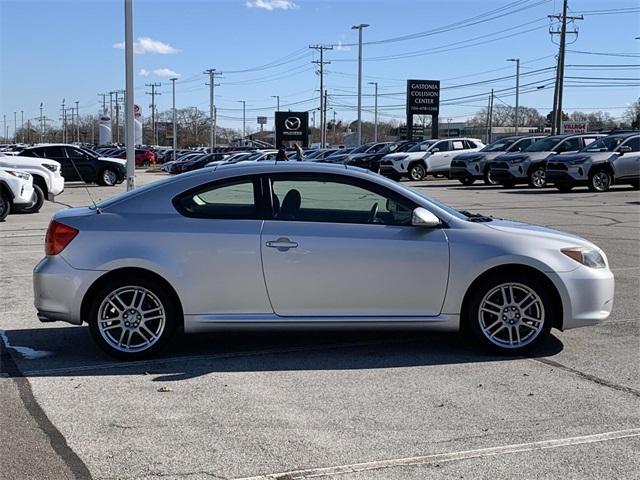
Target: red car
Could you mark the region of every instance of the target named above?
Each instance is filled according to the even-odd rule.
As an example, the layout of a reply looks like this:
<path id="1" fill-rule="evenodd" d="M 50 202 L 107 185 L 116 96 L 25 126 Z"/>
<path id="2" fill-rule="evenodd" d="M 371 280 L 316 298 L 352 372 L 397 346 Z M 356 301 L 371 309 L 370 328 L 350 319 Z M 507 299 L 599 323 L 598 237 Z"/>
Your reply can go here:
<path id="1" fill-rule="evenodd" d="M 149 150 L 137 149 L 135 151 L 135 163 L 136 167 L 145 167 L 151 165 L 155 165 L 157 162 L 157 155 Z M 126 159 L 126 152 L 122 152 L 117 158 Z"/>

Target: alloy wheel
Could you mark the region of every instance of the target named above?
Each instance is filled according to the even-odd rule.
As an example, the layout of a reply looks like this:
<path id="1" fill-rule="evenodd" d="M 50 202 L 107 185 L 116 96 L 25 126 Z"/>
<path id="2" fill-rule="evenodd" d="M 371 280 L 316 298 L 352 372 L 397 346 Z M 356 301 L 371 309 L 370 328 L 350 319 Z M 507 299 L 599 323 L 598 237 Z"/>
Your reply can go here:
<path id="1" fill-rule="evenodd" d="M 424 168 L 421 164 L 417 164 L 411 167 L 409 172 L 411 180 L 417 181 L 422 180 L 425 176 L 426 173 Z"/>
<path id="2" fill-rule="evenodd" d="M 478 320 L 480 328 L 485 337 L 493 344 L 501 348 L 514 349 L 523 347 L 534 341 L 543 330 L 546 317 L 543 301 L 534 289 L 519 283 L 502 283 L 492 289 L 484 296 L 479 305 Z"/>
<path id="3" fill-rule="evenodd" d="M 605 171 L 601 170 L 601 171 L 595 173 L 591 180 L 591 184 L 594 190 L 599 192 L 603 192 L 608 190 L 611 184 L 611 178 L 609 174 Z"/>
<path id="4" fill-rule="evenodd" d="M 115 172 L 113 170 L 109 169 L 105 169 L 103 172 L 102 176 L 104 184 L 108 186 L 112 186 L 116 184 L 117 182 L 117 176 Z"/>
<path id="5" fill-rule="evenodd" d="M 150 290 L 139 286 L 126 286 L 117 289 L 105 297 L 98 309 L 98 317 L 97 321 L 98 329 L 102 337 L 111 347 L 120 352 L 132 353 L 145 351 L 153 346 L 161 337 L 166 325 L 166 313 L 164 305 Z"/>
<path id="6" fill-rule="evenodd" d="M 536 188 L 541 188 L 546 186 L 546 171 L 542 168 L 538 168 L 532 172 L 530 177 L 531 181 L 531 185 Z"/>

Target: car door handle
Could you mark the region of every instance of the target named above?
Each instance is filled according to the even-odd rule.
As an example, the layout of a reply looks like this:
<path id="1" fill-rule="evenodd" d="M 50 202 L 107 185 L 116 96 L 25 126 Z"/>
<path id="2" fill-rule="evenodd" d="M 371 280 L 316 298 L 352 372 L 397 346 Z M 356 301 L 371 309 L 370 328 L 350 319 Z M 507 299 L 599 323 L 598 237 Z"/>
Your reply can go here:
<path id="1" fill-rule="evenodd" d="M 274 241 L 267 241 L 265 246 L 272 248 L 277 248 L 278 250 L 285 251 L 289 249 L 298 247 L 298 243 L 290 241 L 287 237 L 281 237 Z"/>

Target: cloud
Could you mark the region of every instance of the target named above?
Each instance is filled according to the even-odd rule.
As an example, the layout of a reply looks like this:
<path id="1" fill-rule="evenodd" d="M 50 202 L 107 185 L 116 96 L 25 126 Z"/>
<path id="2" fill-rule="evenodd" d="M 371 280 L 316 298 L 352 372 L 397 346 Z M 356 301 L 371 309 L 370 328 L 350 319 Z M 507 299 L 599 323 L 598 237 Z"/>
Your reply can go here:
<path id="1" fill-rule="evenodd" d="M 145 76 L 145 77 L 150 75 L 150 72 L 147 70 L 143 68 L 144 69 L 140 69 L 139 74 L 141 76 Z"/>
<path id="2" fill-rule="evenodd" d="M 134 53 L 139 54 L 153 53 L 160 54 L 174 54 L 180 51 L 170 45 L 157 40 L 155 40 L 149 37 L 139 37 L 137 41 L 134 42 L 133 47 Z M 120 42 L 113 45 L 113 48 L 122 49 L 126 48 L 124 42 Z"/>
<path id="3" fill-rule="evenodd" d="M 337 43 L 336 45 L 335 43 L 334 49 L 340 51 L 350 51 L 351 49 L 351 47 L 347 45 L 344 45 L 342 41 L 340 39 Z"/>
<path id="4" fill-rule="evenodd" d="M 161 68 L 159 69 L 154 69 L 153 72 L 156 76 L 167 78 L 171 78 L 173 77 L 178 78 L 182 75 L 168 68 Z"/>
<path id="5" fill-rule="evenodd" d="M 247 8 L 257 8 L 266 10 L 270 11 L 277 10 L 289 10 L 298 9 L 299 7 L 297 4 L 290 0 L 247 0 L 245 4 Z"/>

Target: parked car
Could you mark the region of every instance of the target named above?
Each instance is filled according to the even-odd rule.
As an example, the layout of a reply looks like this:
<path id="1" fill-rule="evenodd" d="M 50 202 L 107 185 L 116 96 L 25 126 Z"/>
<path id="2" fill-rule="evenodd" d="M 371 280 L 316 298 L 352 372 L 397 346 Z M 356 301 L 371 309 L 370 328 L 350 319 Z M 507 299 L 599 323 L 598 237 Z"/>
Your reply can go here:
<path id="1" fill-rule="evenodd" d="M 373 142 L 364 144 L 349 151 L 345 151 L 343 150 L 335 153 L 325 158 L 323 162 L 330 163 L 344 163 L 355 156 L 362 154 L 371 153 L 377 152 L 386 146 L 388 142 Z"/>
<path id="2" fill-rule="evenodd" d="M 495 185 L 497 182 L 490 177 L 490 165 L 492 160 L 503 153 L 510 152 L 520 152 L 527 148 L 535 142 L 543 138 L 543 134 L 533 136 L 517 136 L 507 137 L 499 139 L 476 152 L 469 152 L 460 154 L 454 157 L 451 163 L 449 178 L 453 179 L 457 179 L 464 185 L 471 185 L 477 180 L 483 179 L 486 185 Z"/>
<path id="3" fill-rule="evenodd" d="M 33 178 L 29 173 L 17 170 L 13 170 L 0 168 L 0 222 L 4 220 L 13 209 L 17 211 L 27 211 L 34 205 L 36 198 L 33 186 Z M 30 210 L 35 213 L 38 210 Z"/>
<path id="4" fill-rule="evenodd" d="M 418 143 L 418 141 L 401 141 L 399 142 L 388 143 L 387 145 L 375 152 L 359 154 L 349 157 L 347 157 L 346 164 L 370 170 L 374 172 L 378 172 L 380 167 L 380 160 L 386 155 L 393 153 L 398 153 L 406 151 Z"/>
<path id="5" fill-rule="evenodd" d="M 495 158 L 490 165 L 490 174 L 491 178 L 509 189 L 517 184 L 528 184 L 534 188 L 542 188 L 546 186 L 546 162 L 555 155 L 561 153 L 578 151 L 604 135 L 600 134 L 578 134 L 576 135 L 558 135 L 546 137 L 534 143 L 523 151 L 503 154 Z"/>
<path id="6" fill-rule="evenodd" d="M 157 160 L 157 155 L 149 150 L 139 149 L 135 149 L 135 163 L 136 167 L 146 167 L 151 165 L 155 165 Z M 126 149 L 125 151 L 117 155 L 115 158 L 126 159 Z"/>
<path id="7" fill-rule="evenodd" d="M 42 206 L 45 200 L 53 201 L 57 195 L 59 195 L 64 191 L 65 181 L 61 173 L 61 167 L 60 163 L 53 160 L 29 157 L 21 155 L 11 156 L 5 156 L 0 152 L 0 168 L 22 171 L 28 173 L 32 176 L 33 187 L 35 194 L 35 203 L 30 207 L 20 207 L 24 211 L 38 211 Z"/>
<path id="8" fill-rule="evenodd" d="M 614 184 L 630 184 L 636 189 L 640 188 L 640 133 L 617 134 L 604 137 L 590 144 L 577 153 L 569 154 L 560 154 L 547 161 L 546 170 L 546 179 L 548 183 L 554 184 L 557 189 L 563 192 L 570 191 L 575 185 L 587 185 L 591 191 L 602 192 L 606 191 Z"/>
<path id="9" fill-rule="evenodd" d="M 100 156 L 91 151 L 82 149 L 74 145 L 64 144 L 49 144 L 27 148 L 20 154 L 23 156 L 54 160 L 61 165 L 62 174 L 66 181 L 82 181 L 86 183 L 95 183 L 105 186 L 113 186 L 124 181 L 126 174 L 126 161 L 120 159 Z"/>
<path id="10" fill-rule="evenodd" d="M 211 153 L 207 154 L 203 154 L 203 155 L 187 161 L 180 164 L 180 172 L 186 172 L 194 170 L 205 167 L 207 164 L 215 162 L 222 162 L 227 155 L 223 153 Z"/>
<path id="11" fill-rule="evenodd" d="M 435 176 L 448 176 L 452 157 L 458 153 L 474 151 L 478 151 L 485 146 L 480 140 L 469 138 L 450 138 L 452 139 L 430 140 L 419 143 L 410 148 L 406 152 L 387 155 L 380 160 L 380 173 L 391 178 L 398 180 L 406 176 L 413 180 L 422 180 L 429 174 Z"/>
<path id="12" fill-rule="evenodd" d="M 598 323 L 608 317 L 613 307 L 614 279 L 603 250 L 586 240 L 554 230 L 452 209 L 398 183 L 357 168 L 316 163 L 262 161 L 247 165 L 222 165 L 215 169 L 199 170 L 148 185 L 99 203 L 96 207 L 66 209 L 55 212 L 46 235 L 46 255 L 34 269 L 35 304 L 41 321 L 87 322 L 95 342 L 109 354 L 122 358 L 136 358 L 154 353 L 167 344 L 178 329 L 191 333 L 238 327 L 396 327 L 472 331 L 478 343 L 505 353 L 520 354 L 543 342 L 552 327 L 566 329 Z M 118 231 L 118 242 L 113 241 L 112 231 Z"/>
<path id="13" fill-rule="evenodd" d="M 165 162 L 162 167 L 162 170 L 171 173 L 179 173 L 177 165 L 188 160 L 193 159 L 197 157 L 204 155 L 198 152 L 197 152 L 191 152 L 187 153 L 183 153 L 182 155 L 178 156 L 176 160 L 173 160 Z"/>

